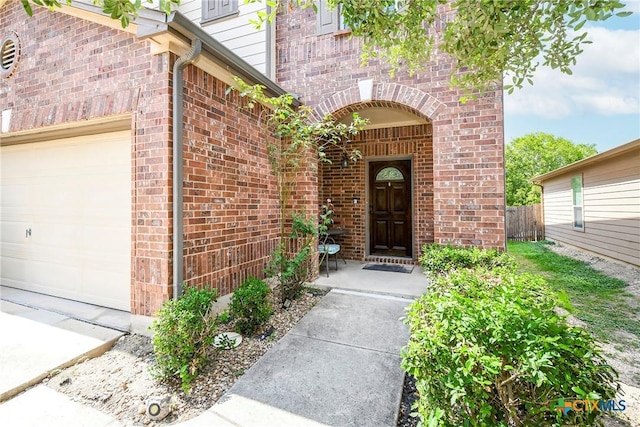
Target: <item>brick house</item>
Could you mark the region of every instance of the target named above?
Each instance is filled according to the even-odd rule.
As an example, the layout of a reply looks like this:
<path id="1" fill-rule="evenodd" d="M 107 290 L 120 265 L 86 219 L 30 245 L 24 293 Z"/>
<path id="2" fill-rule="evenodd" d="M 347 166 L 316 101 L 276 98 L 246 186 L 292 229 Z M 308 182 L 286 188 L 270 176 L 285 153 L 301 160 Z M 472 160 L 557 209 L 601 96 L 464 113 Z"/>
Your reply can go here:
<path id="1" fill-rule="evenodd" d="M 330 153 L 334 162 L 308 171 L 298 188 L 299 204 L 314 213 L 327 197 L 335 203 L 337 225 L 349 231 L 342 239 L 346 257 L 356 260 L 379 259 L 395 262 L 415 262 L 422 244 L 436 242 L 504 248 L 504 211 L 502 94 L 499 89 L 462 106 L 458 92 L 447 87 L 450 62 L 442 57 L 412 78 L 400 71 L 393 79 L 382 64 L 359 67 L 358 43 L 339 27 L 339 16 L 325 10 L 317 16 L 307 9 L 284 15 L 258 33 L 245 25 L 256 6 L 222 1 L 223 8 L 202 10 L 202 1 L 186 0 L 171 17 L 149 10 L 125 30 L 86 1 L 53 12 L 38 7 L 29 19 L 18 0 L 0 2 L 0 41 L 4 55 L 0 79 L 2 205 L 0 210 L 2 284 L 131 311 L 133 315 L 151 316 L 174 292 L 174 283 L 214 284 L 221 294 L 228 294 L 249 275 L 259 276 L 277 242 L 279 218 L 274 180 L 269 173 L 260 105 L 247 111 L 238 95 L 226 93 L 234 75 L 266 86 L 269 94 L 295 93 L 320 116 L 329 113 L 345 121 L 353 111 L 371 119 L 370 127 L 351 143 L 365 155 L 362 161 L 341 168 L 341 152 Z M 172 142 L 182 139 L 182 151 Z"/>

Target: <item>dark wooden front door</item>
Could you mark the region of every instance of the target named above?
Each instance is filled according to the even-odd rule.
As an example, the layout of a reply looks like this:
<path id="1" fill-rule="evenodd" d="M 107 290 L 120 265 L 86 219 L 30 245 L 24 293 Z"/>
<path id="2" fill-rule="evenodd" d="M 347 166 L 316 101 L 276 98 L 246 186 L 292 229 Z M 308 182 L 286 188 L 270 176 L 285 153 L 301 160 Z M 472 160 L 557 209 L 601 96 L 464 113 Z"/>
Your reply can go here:
<path id="1" fill-rule="evenodd" d="M 369 207 L 370 225 L 370 253 L 374 255 L 412 257 L 411 192 L 411 160 L 397 160 L 395 161 L 371 162 L 369 172 L 370 203 Z"/>

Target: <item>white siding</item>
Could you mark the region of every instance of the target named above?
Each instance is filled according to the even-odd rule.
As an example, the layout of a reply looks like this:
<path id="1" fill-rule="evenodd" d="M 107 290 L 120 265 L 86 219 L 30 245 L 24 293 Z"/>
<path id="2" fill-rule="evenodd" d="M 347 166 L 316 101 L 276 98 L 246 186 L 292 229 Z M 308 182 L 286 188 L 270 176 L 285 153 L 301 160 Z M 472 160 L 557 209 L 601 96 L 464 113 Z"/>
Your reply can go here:
<path id="1" fill-rule="evenodd" d="M 640 266 L 640 149 L 621 156 L 610 158 L 544 181 L 544 208 L 546 237 L 551 240 L 562 242 L 613 258 Z M 573 230 L 571 179 L 578 174 L 583 174 L 584 202 L 584 231 Z"/>
<path id="2" fill-rule="evenodd" d="M 269 76 L 267 68 L 267 57 L 269 53 L 267 47 L 267 24 L 258 31 L 248 20 L 257 18 L 257 10 L 265 10 L 265 3 L 244 4 L 243 0 L 239 0 L 239 14 L 215 21 L 202 24 L 204 30 L 263 74 Z M 201 9 L 203 0 L 183 0 L 178 10 L 197 25 L 201 25 L 202 14 Z"/>

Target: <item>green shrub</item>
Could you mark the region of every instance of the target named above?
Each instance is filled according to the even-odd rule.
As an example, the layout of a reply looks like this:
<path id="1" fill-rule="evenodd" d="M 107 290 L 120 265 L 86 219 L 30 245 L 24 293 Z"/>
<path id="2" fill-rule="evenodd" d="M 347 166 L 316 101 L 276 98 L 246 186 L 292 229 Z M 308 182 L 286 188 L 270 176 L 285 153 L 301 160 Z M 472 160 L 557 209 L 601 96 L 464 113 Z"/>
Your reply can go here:
<path id="1" fill-rule="evenodd" d="M 155 364 L 152 368 L 152 373 L 155 377 L 165 380 L 173 378 L 180 378 L 182 390 L 188 394 L 193 379 L 197 376 L 198 370 L 207 360 L 207 350 L 213 341 L 216 324 L 215 316 L 210 315 L 211 306 L 217 300 L 216 289 L 198 289 L 194 287 L 186 287 L 182 298 L 165 301 L 160 309 L 156 314 L 158 318 L 153 323 L 151 327 L 153 334 L 153 343 L 155 354 Z"/>
<path id="2" fill-rule="evenodd" d="M 284 239 L 273 252 L 266 270 L 267 275 L 276 279 L 280 303 L 284 306 L 287 300 L 297 299 L 302 293 L 305 283 L 314 276 L 314 245 L 318 232 L 316 220 L 304 213 L 292 212 L 291 231 L 288 237 Z"/>
<path id="3" fill-rule="evenodd" d="M 217 315 L 216 320 L 216 321 L 218 325 L 227 324 L 231 322 L 232 318 L 228 308 L 227 308 Z"/>
<path id="4" fill-rule="evenodd" d="M 443 274 L 455 270 L 464 268 L 487 267 L 485 268 L 502 267 L 515 269 L 516 265 L 515 260 L 507 254 L 496 249 L 486 249 L 459 247 L 454 247 L 450 245 L 444 246 L 436 244 L 424 245 L 422 249 L 422 254 L 419 259 L 424 271 L 432 275 Z"/>
<path id="5" fill-rule="evenodd" d="M 234 291 L 230 304 L 230 309 L 231 313 L 236 319 L 236 331 L 244 335 L 250 335 L 261 325 L 265 323 L 269 318 L 272 312 L 272 308 L 268 299 L 268 294 L 271 292 L 268 286 L 264 281 L 250 277 L 243 282 L 241 286 Z"/>
<path id="6" fill-rule="evenodd" d="M 271 254 L 271 258 L 267 267 L 266 272 L 269 277 L 275 277 L 278 283 L 277 287 L 280 300 L 280 303 L 284 305 L 287 300 L 292 300 L 298 298 L 302 293 L 306 281 L 310 279 L 312 270 L 312 259 L 313 251 L 311 246 L 307 245 L 303 246 L 296 253 L 291 253 L 285 249 L 284 245 L 279 245 L 277 249 Z M 295 241 L 292 245 L 294 247 Z"/>
<path id="7" fill-rule="evenodd" d="M 507 426 L 592 425 L 599 411 L 570 412 L 566 415 L 554 409 L 559 398 L 612 399 L 615 395 L 617 374 L 604 360 L 594 341 L 584 330 L 566 325 L 565 319 L 555 313 L 556 299 L 542 278 L 527 274 L 518 275 L 504 268 L 497 270 L 463 270 L 435 278 L 428 292 L 410 306 L 407 318 L 411 334 L 410 340 L 403 352 L 403 368 L 416 379 L 419 398 L 416 404 L 417 411 L 425 425 L 463 426 Z"/>

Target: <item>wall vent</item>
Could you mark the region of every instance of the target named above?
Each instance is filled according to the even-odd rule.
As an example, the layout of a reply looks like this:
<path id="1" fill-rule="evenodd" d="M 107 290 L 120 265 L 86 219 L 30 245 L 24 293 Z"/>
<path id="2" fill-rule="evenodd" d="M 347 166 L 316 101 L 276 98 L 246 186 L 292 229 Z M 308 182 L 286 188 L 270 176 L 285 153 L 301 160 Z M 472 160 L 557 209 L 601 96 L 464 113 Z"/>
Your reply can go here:
<path id="1" fill-rule="evenodd" d="M 7 77 L 11 75 L 15 69 L 20 55 L 20 48 L 19 41 L 16 35 L 13 34 L 8 37 L 3 39 L 0 48 L 0 75 Z"/>

